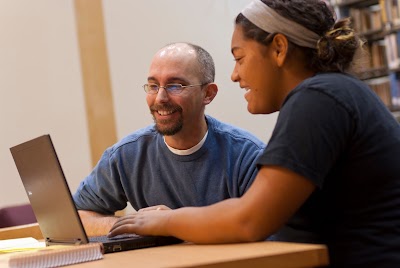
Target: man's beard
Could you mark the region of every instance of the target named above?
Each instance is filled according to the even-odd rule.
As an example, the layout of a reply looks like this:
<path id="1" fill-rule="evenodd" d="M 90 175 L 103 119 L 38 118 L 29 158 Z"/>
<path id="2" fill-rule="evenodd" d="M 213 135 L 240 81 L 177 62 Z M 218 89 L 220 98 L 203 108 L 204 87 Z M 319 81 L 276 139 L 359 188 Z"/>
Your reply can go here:
<path id="1" fill-rule="evenodd" d="M 157 120 L 153 113 L 158 111 L 157 110 L 159 109 L 168 107 L 169 110 L 175 110 L 175 112 L 179 112 L 181 116 L 182 114 L 182 110 L 181 107 L 177 106 L 167 105 L 160 106 L 151 106 L 150 110 L 152 114 L 155 125 L 155 127 L 156 131 L 162 135 L 166 136 L 170 136 L 174 135 L 180 131 L 183 127 L 183 121 L 182 116 L 177 120 L 178 121 L 168 120 L 163 120 L 161 119 Z M 170 125 L 165 127 L 164 124 Z"/>
<path id="2" fill-rule="evenodd" d="M 175 122 L 172 126 L 164 127 L 163 126 L 164 123 L 169 123 L 172 121 L 166 120 L 160 120 L 158 121 L 153 117 L 154 118 L 155 126 L 156 131 L 162 135 L 169 136 L 175 135 L 177 133 L 181 130 L 183 126 L 183 122 L 182 118 L 179 118 L 179 120 Z"/>

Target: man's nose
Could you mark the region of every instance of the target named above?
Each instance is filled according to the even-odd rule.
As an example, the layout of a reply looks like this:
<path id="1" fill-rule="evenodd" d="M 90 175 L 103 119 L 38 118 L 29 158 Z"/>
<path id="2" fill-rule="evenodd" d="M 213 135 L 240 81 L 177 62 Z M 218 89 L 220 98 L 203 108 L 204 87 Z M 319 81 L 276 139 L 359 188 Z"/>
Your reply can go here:
<path id="1" fill-rule="evenodd" d="M 164 102 L 168 101 L 169 98 L 168 93 L 165 89 L 164 87 L 159 87 L 159 89 L 157 93 L 156 100 L 160 102 Z"/>

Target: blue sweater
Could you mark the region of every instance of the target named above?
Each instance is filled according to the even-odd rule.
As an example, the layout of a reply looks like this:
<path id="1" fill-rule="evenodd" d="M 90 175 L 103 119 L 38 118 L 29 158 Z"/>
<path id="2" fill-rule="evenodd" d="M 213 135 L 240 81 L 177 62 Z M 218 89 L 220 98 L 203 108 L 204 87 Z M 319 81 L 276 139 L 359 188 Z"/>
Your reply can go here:
<path id="1" fill-rule="evenodd" d="M 208 135 L 204 144 L 199 150 L 190 155 L 176 155 L 168 149 L 161 135 L 151 126 L 139 130 L 127 136 L 111 147 L 106 150 L 94 170 L 82 181 L 73 197 L 78 209 L 94 211 L 105 214 L 111 214 L 126 207 L 128 201 L 136 210 L 146 207 L 162 204 L 172 208 L 187 206 L 205 206 L 228 198 L 241 196 L 249 187 L 257 174 L 256 160 L 266 145 L 254 136 L 243 130 L 218 121 L 210 116 L 206 116 L 208 127 Z"/>

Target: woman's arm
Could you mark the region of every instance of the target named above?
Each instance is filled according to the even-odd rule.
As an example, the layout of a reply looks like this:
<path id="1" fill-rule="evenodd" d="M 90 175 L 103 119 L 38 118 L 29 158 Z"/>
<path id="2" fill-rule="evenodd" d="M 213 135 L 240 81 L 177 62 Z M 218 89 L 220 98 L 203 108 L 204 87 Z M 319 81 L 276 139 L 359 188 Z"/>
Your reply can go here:
<path id="1" fill-rule="evenodd" d="M 264 239 L 279 229 L 309 197 L 315 188 L 311 181 L 289 170 L 274 166 L 266 166 L 261 169 L 249 190 L 240 198 L 228 199 L 206 207 L 196 208 L 190 207 L 173 210 L 157 210 L 140 212 L 120 218 L 111 229 L 109 236 L 113 236 L 124 233 L 135 233 L 143 235 L 155 235 L 174 236 L 184 240 L 196 243 L 223 243 L 256 241 Z"/>

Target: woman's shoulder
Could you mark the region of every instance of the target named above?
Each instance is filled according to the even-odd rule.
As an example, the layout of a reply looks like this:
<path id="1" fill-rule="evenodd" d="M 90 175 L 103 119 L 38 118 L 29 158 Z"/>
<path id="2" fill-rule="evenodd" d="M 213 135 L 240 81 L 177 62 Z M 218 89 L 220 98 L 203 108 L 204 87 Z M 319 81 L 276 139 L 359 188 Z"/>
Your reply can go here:
<path id="1" fill-rule="evenodd" d="M 351 101 L 356 99 L 362 95 L 370 95 L 366 98 L 374 97 L 370 88 L 366 83 L 355 77 L 349 74 L 334 72 L 329 73 L 319 73 L 301 82 L 295 90 L 293 90 L 293 94 L 304 91 L 312 91 L 317 92 L 330 97 L 340 102 L 346 102 Z"/>
<path id="2" fill-rule="evenodd" d="M 333 72 L 327 72 L 325 73 L 318 73 L 311 77 L 305 80 L 301 83 L 303 86 L 312 87 L 322 87 L 327 86 L 331 88 L 341 87 L 346 84 L 354 86 L 367 87 L 367 86 L 364 82 L 352 75 L 347 73 Z"/>

